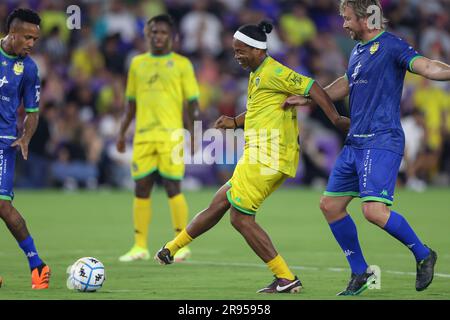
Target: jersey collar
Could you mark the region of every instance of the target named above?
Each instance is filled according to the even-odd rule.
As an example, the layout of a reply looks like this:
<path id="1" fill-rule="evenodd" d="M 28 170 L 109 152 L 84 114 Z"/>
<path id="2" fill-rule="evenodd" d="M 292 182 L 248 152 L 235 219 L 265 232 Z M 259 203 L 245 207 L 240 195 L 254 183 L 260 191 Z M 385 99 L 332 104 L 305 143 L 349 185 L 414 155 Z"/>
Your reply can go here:
<path id="1" fill-rule="evenodd" d="M 360 44 L 358 45 L 363 46 L 369 43 L 374 41 L 383 35 L 386 31 L 384 30 L 382 31 L 377 35 L 371 39 L 366 42 L 364 42 L 362 41 L 358 43 Z"/>
<path id="2" fill-rule="evenodd" d="M 263 61 L 252 74 L 254 74 L 261 70 L 264 65 L 270 60 L 270 56 L 268 54 Z"/>
<path id="3" fill-rule="evenodd" d="M 10 55 L 5 52 L 2 47 L 1 44 L 3 41 L 3 39 L 1 39 L 0 42 L 0 53 L 7 58 L 11 59 L 15 59 L 19 58 L 18 56 Z"/>
<path id="4" fill-rule="evenodd" d="M 173 52 L 170 52 L 166 54 L 162 55 L 155 55 L 150 52 L 150 54 L 149 52 L 150 57 L 155 58 L 168 58 L 172 56 L 173 54 Z"/>

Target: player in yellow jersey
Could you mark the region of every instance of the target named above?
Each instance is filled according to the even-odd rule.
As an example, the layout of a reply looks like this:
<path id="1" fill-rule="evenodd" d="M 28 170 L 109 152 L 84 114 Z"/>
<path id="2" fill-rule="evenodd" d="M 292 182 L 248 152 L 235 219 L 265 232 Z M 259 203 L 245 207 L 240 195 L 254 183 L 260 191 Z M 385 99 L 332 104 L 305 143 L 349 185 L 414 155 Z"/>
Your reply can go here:
<path id="1" fill-rule="evenodd" d="M 125 152 L 125 134 L 132 120 L 136 118 L 133 146 L 133 154 L 131 171 L 135 184 L 135 195 L 133 207 L 133 216 L 135 232 L 135 243 L 129 252 L 119 258 L 123 263 L 138 260 L 148 260 L 150 256 L 147 248 L 148 230 L 152 214 L 150 195 L 155 179 L 155 175 L 159 173 L 168 196 L 173 225 L 176 235 L 186 227 L 188 219 L 188 209 L 186 201 L 180 189 L 180 182 L 184 175 L 184 163 L 172 160 L 172 150 L 181 142 L 172 140 L 172 133 L 183 129 L 183 103 L 187 100 L 188 116 L 187 126 L 192 134 L 193 122 L 198 115 L 198 101 L 199 91 L 192 64 L 187 58 L 172 51 L 172 46 L 175 33 L 174 24 L 170 16 L 166 15 L 158 15 L 149 20 L 145 29 L 146 36 L 150 43 L 150 52 L 139 55 L 133 58 L 128 75 L 126 93 L 128 104 L 127 112 L 122 122 L 116 146 L 119 152 Z M 186 247 L 175 256 L 175 261 L 182 261 L 190 256 L 190 249 Z"/>
<path id="2" fill-rule="evenodd" d="M 258 25 L 244 25 L 234 35 L 233 46 L 236 60 L 245 69 L 251 69 L 248 88 L 247 111 L 235 118 L 221 116 L 215 123 L 216 128 L 231 129 L 244 125 L 245 133 L 245 142 L 244 153 L 237 166 L 230 181 L 219 189 L 208 208 L 200 212 L 180 234 L 157 252 L 155 259 L 162 264 L 170 264 L 178 251 L 194 239 L 214 226 L 230 208 L 231 224 L 239 231 L 256 254 L 264 261 L 275 276 L 275 280 L 269 285 L 257 292 L 264 293 L 288 293 L 299 292 L 302 287 L 300 280 L 293 274 L 284 260 L 277 252 L 267 234 L 255 221 L 255 215 L 262 202 L 288 178 L 294 176 L 298 165 L 299 155 L 297 114 L 295 109 L 283 110 L 282 105 L 288 95 L 310 96 L 324 111 L 330 120 L 342 130 L 347 130 L 350 124 L 349 119 L 339 115 L 330 99 L 319 85 L 311 79 L 295 72 L 271 58 L 267 53 L 267 34 L 272 30 L 272 24 L 263 21 Z M 260 153 L 264 148 L 267 152 Z"/>

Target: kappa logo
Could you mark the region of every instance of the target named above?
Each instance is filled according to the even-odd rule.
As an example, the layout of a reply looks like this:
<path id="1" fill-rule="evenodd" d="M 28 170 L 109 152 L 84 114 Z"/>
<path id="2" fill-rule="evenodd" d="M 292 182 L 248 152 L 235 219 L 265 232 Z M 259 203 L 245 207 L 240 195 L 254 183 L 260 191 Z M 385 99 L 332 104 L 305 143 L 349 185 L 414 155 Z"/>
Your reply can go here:
<path id="1" fill-rule="evenodd" d="M 25 255 L 29 258 L 31 258 L 37 255 L 37 253 L 32 251 L 29 252 Z"/>
<path id="2" fill-rule="evenodd" d="M 1 78 L 0 81 L 0 88 L 3 87 L 4 84 L 8 84 L 9 83 L 7 79 L 6 80 L 6 76 L 3 76 L 2 80 Z"/>
<path id="3" fill-rule="evenodd" d="M 357 75 L 358 76 L 360 69 L 362 66 L 361 62 L 358 62 L 358 64 L 355 69 L 353 75 L 352 73 L 352 78 L 355 79 L 356 79 Z"/>
<path id="4" fill-rule="evenodd" d="M 352 251 L 348 249 L 347 248 L 344 252 L 344 255 L 347 257 L 355 253 L 355 252 Z"/>

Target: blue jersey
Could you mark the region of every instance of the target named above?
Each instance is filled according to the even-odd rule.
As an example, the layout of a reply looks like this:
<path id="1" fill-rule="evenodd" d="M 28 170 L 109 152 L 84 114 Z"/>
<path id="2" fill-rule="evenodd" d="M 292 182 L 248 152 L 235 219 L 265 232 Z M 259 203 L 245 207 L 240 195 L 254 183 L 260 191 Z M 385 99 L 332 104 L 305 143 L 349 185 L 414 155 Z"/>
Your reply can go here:
<path id="1" fill-rule="evenodd" d="M 40 80 L 38 74 L 38 68 L 32 59 L 28 56 L 24 58 L 9 55 L 0 47 L 0 147 L 10 146 L 13 141 L 17 139 L 17 110 L 23 101 L 26 112 L 37 112 L 39 107 L 40 89 Z"/>
<path id="2" fill-rule="evenodd" d="M 383 32 L 378 36 L 366 43 L 360 43 L 356 45 L 351 54 L 349 65 L 346 75 L 349 82 L 350 92 L 350 104 L 351 126 L 345 143 L 359 149 L 368 149 L 372 148 L 388 150 L 403 155 L 404 145 L 404 135 L 400 120 L 400 103 L 406 70 L 411 70 L 413 61 L 420 56 L 408 43 L 388 32 Z"/>

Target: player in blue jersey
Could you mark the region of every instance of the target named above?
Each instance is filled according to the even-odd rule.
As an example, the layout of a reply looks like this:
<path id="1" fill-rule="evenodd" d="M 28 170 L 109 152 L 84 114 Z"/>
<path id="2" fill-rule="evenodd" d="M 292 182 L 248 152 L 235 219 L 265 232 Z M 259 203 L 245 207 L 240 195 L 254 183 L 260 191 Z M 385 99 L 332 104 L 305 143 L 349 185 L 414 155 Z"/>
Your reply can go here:
<path id="1" fill-rule="evenodd" d="M 393 203 L 394 190 L 397 176 L 404 149 L 404 134 L 400 122 L 400 102 L 405 74 L 407 70 L 430 79 L 443 81 L 450 80 L 450 66 L 441 62 L 428 59 L 418 54 L 413 48 L 400 38 L 384 30 L 384 20 L 379 0 L 341 0 L 340 10 L 344 20 L 344 27 L 354 40 L 360 41 L 352 51 L 347 73 L 324 89 L 333 101 L 340 100 L 349 95 L 351 119 L 351 125 L 344 147 L 337 160 L 330 176 L 328 184 L 320 203 L 320 207 L 337 241 L 341 247 L 350 265 L 352 274 L 348 287 L 338 295 L 357 295 L 366 289 L 375 279 L 374 274 L 369 269 L 360 247 L 356 227 L 347 210 L 347 206 L 354 197 L 361 197 L 363 215 L 371 222 L 383 229 L 410 249 L 417 261 L 416 290 L 421 292 L 432 283 L 437 256 L 435 252 L 423 244 L 403 216 L 389 208 Z M 292 96 L 285 101 L 285 108 L 308 104 L 305 98 Z M 371 23 L 376 22 L 371 15 L 370 6 L 377 6 L 379 10 L 380 27 L 374 29 Z"/>
<path id="2" fill-rule="evenodd" d="M 13 11 L 7 18 L 7 34 L 0 42 L 0 215 L 24 252 L 28 260 L 32 278 L 32 289 L 47 289 L 49 284 L 50 269 L 40 258 L 34 244 L 33 240 L 21 215 L 12 205 L 14 172 L 16 155 L 16 149 L 20 149 L 23 157 L 27 161 L 29 143 L 37 127 L 38 119 L 40 84 L 37 67 L 34 61 L 28 57 L 40 35 L 40 17 L 32 10 L 19 8 Z M 17 110 L 22 103 L 26 112 L 26 116 L 24 120 L 22 136 L 18 137 L 17 126 Z"/>

